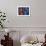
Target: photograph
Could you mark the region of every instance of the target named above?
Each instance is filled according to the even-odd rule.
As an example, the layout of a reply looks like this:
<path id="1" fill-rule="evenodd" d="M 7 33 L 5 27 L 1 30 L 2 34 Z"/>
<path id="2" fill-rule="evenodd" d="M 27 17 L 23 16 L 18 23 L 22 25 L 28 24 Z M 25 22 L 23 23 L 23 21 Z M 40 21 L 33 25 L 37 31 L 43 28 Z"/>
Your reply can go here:
<path id="1" fill-rule="evenodd" d="M 18 10 L 17 14 L 18 12 L 18 16 L 30 16 L 30 7 L 28 6 L 21 6 L 20 8 L 20 6 L 17 8 Z"/>

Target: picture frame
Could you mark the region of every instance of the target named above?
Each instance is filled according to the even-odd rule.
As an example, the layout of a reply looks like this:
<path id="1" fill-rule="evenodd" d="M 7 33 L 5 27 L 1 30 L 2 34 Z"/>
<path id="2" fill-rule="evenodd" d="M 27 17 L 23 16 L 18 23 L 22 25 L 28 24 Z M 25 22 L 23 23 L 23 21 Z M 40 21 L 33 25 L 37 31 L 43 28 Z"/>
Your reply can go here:
<path id="1" fill-rule="evenodd" d="M 17 16 L 30 16 L 31 11 L 30 10 L 30 6 L 17 6 Z"/>

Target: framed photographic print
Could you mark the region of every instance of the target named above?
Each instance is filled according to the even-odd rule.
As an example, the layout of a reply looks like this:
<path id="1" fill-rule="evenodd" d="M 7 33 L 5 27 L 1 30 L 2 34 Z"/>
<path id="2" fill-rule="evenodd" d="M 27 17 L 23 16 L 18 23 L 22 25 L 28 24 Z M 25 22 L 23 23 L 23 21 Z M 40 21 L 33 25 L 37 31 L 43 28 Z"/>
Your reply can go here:
<path id="1" fill-rule="evenodd" d="M 30 16 L 30 6 L 18 6 L 17 9 L 17 16 Z"/>

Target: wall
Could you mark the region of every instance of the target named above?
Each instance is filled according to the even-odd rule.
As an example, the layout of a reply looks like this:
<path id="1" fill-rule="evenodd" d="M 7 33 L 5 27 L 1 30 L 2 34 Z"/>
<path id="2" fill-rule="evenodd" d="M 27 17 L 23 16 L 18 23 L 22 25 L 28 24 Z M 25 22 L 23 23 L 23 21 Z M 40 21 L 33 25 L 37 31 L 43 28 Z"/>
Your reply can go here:
<path id="1" fill-rule="evenodd" d="M 8 19 L 8 22 L 6 23 L 6 25 L 5 25 L 6 27 L 16 27 L 17 26 L 18 27 L 18 26 L 20 27 L 20 26 L 26 26 L 27 25 L 27 27 L 29 22 L 28 21 L 30 20 L 30 17 L 17 17 L 17 6 L 22 5 L 23 6 L 24 5 L 30 6 L 31 3 L 30 2 L 31 2 L 31 0 L 27 0 L 27 3 L 26 0 L 24 1 L 25 0 L 21 1 L 21 0 L 8 0 L 6 1 L 6 0 L 2 0 L 0 1 L 0 8 L 3 11 L 6 12 L 7 18 Z M 24 25 L 25 23 L 26 25 Z M 26 20 L 24 21 L 24 20 Z M 21 3 L 20 2 L 21 2 Z M 23 23 L 23 24 L 22 24 Z M 26 23 L 27 23 L 27 24 Z"/>
<path id="2" fill-rule="evenodd" d="M 0 0 L 0 8 L 1 10 L 6 12 L 7 17 L 8 21 L 6 25 L 8 27 L 46 27 L 46 7 L 45 3 L 46 5 L 46 0 L 42 1 L 44 0 L 32 0 L 32 12 L 30 17 L 18 17 L 17 14 L 17 6 L 20 5 L 26 5 L 31 6 L 31 2 L 30 4 L 31 0 L 26 0 L 28 1 L 24 0 L 26 1 L 22 0 L 24 1 L 18 0 L 6 0 L 8 1 L 4 0 Z M 20 4 L 20 2 L 21 2 L 21 3 Z M 24 4 L 24 2 L 25 2 L 25 3 Z"/>
<path id="3" fill-rule="evenodd" d="M 32 26 L 37 26 L 42 27 L 46 27 L 46 20 L 45 22 L 46 18 L 46 5 L 45 7 L 46 2 L 45 4 L 46 0 L 42 1 L 44 0 L 33 0 L 32 3 Z"/>
<path id="4" fill-rule="evenodd" d="M 10 4 L 8 9 L 10 9 L 8 11 L 9 15 L 8 15 L 10 19 L 8 20 L 10 21 L 9 24 L 10 27 L 46 27 L 46 20 L 45 22 L 46 18 L 46 8 L 45 3 L 46 1 L 44 0 L 45 1 L 41 0 L 32 0 L 32 13 L 30 17 L 17 17 L 16 11 L 18 11 L 16 9 L 18 8 L 16 7 L 18 4 L 21 5 L 30 5 L 30 3 L 31 1 L 26 0 L 29 2 L 24 3 L 24 0 L 23 1 L 22 0 L 20 4 L 20 0 L 19 1 L 17 0 L 18 1 L 13 0 L 15 1 L 11 0 L 13 1 L 10 0 L 9 3 Z M 14 2 L 14 3 L 13 4 L 13 2 Z M 13 5 L 13 6 L 12 7 L 12 5 Z M 12 11 L 11 12 L 11 10 L 12 10 Z M 12 14 L 11 15 L 11 13 L 12 13 Z"/>

